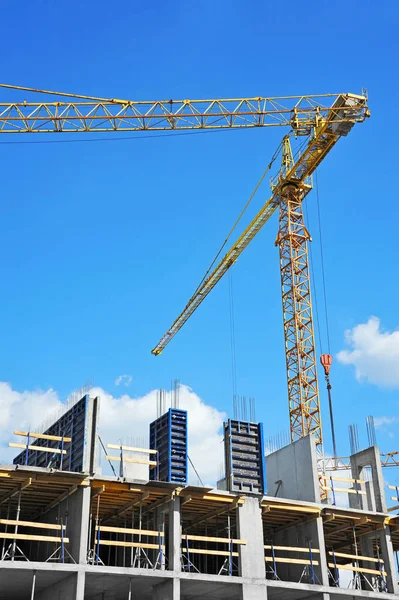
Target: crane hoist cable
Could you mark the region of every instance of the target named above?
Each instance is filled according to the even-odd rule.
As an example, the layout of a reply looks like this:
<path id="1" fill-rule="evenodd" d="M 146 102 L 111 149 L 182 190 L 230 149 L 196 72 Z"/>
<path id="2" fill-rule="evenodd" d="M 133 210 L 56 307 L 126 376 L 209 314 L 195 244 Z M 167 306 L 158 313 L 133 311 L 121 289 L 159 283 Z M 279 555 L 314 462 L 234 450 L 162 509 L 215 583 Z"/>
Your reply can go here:
<path id="1" fill-rule="evenodd" d="M 235 328 L 234 307 L 233 282 L 232 275 L 232 271 L 230 268 L 228 276 L 229 302 L 230 331 L 230 341 L 231 363 L 232 385 L 233 415 L 236 420 L 238 418 L 237 397 L 237 381 L 236 358 Z"/>
<path id="2" fill-rule="evenodd" d="M 314 301 L 315 312 L 316 316 L 317 332 L 319 343 L 320 352 L 323 353 L 323 346 L 322 341 L 320 321 L 319 314 L 319 306 L 314 265 L 314 261 L 312 249 L 312 245 L 309 243 L 309 265 L 311 273 L 312 294 L 312 298 Z M 307 204 L 305 200 L 304 205 L 305 214 L 308 230 L 311 230 L 310 226 L 310 222 Z"/>
<path id="3" fill-rule="evenodd" d="M 319 332 L 320 348 L 321 352 L 320 361 L 324 371 L 327 388 L 330 422 L 332 443 L 333 447 L 333 454 L 335 461 L 337 458 L 337 448 L 335 431 L 333 407 L 331 392 L 332 388 L 330 378 L 330 371 L 332 363 L 332 358 L 330 346 L 328 307 L 326 289 L 326 283 L 324 259 L 323 238 L 321 220 L 320 199 L 318 179 L 316 171 L 315 176 L 316 197 L 320 253 L 320 260 L 322 276 L 324 310 L 325 316 L 326 334 L 328 354 L 323 353 L 321 333 L 318 310 L 318 305 L 316 291 L 316 287 L 314 284 L 315 296 L 315 300 L 316 316 Z M 315 280 L 312 265 L 313 261 L 311 249 L 310 250 L 313 283 Z"/>
<path id="4" fill-rule="evenodd" d="M 326 328 L 327 344 L 328 354 L 331 354 L 330 338 L 329 329 L 328 307 L 327 302 L 326 286 L 325 271 L 324 260 L 323 239 L 321 221 L 320 203 L 319 192 L 318 176 L 316 170 L 315 175 L 316 188 L 317 210 L 318 218 L 319 234 L 320 248 L 321 266 L 322 274 L 323 292 L 324 302 L 325 316 Z"/>
<path id="5" fill-rule="evenodd" d="M 235 131 L 236 132 L 241 131 L 238 129 L 203 129 L 205 130 L 183 132 L 179 133 L 176 132 L 172 133 L 162 133 L 146 135 L 141 134 L 128 136 L 106 137 L 98 137 L 86 139 L 82 138 L 76 139 L 36 140 L 27 141 L 23 140 L 13 141 L 1 141 L 0 145 L 18 145 L 55 144 L 68 144 L 102 142 L 106 142 L 110 141 L 115 142 L 131 140 L 178 137 L 222 133 Z"/>

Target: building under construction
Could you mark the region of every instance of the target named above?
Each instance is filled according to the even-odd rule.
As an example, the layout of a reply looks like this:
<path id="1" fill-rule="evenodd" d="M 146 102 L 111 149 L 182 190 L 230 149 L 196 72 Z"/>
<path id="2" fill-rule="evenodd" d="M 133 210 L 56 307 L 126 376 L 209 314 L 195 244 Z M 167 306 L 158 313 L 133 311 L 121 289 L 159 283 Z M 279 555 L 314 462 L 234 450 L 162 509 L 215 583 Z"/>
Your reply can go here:
<path id="1" fill-rule="evenodd" d="M 233 419 L 224 424 L 225 476 L 216 489 L 187 484 L 187 422 L 190 414 L 173 407 L 149 426 L 149 449 L 107 444 L 115 453 L 106 459 L 121 467 L 108 477 L 97 472 L 97 428 L 101 399 L 85 396 L 42 433 L 15 431 L 20 440 L 9 445 L 23 449 L 12 464 L 0 465 L 0 598 L 14 600 L 96 599 L 123 600 L 233 599 L 264 600 L 268 597 L 295 600 L 310 598 L 334 599 L 363 597 L 388 599 L 399 595 L 395 552 L 399 551 L 399 516 L 387 511 L 385 492 L 398 497 L 398 489 L 389 490 L 383 479 L 381 457 L 375 445 L 350 456 L 350 469 L 321 473 L 315 439 L 309 435 L 264 457 L 262 425 Z M 134 463 L 147 466 L 147 480 L 124 477 L 124 466 Z"/>
<path id="2" fill-rule="evenodd" d="M 0 598 L 16 600 L 94 599 L 111 600 L 192 600 L 197 599 L 264 600 L 268 597 L 286 600 L 399 597 L 396 556 L 399 546 L 399 505 L 387 509 L 385 491 L 399 504 L 399 489 L 385 484 L 381 467 L 397 463 L 397 452 L 382 458 L 374 443 L 344 459 L 337 457 L 330 384 L 331 355 L 321 355 L 328 392 L 334 458 L 326 459 L 324 451 L 312 309 L 308 243 L 311 238 L 304 221 L 302 205 L 313 186 L 312 175 L 334 146 L 369 115 L 367 93 L 201 100 L 136 101 L 78 95 L 0 84 L 14 93 L 39 94 L 39 100 L 17 100 L 0 104 L 0 135 L 92 132 L 167 131 L 225 129 L 284 127 L 288 129 L 231 232 L 188 303 L 151 352 L 159 355 L 276 211 L 280 215 L 276 243 L 279 253 L 291 442 L 266 456 L 262 424 L 235 415 L 224 424 L 225 475 L 216 488 L 188 485 L 189 439 L 187 425 L 191 415 L 175 406 L 161 412 L 149 428 L 149 448 L 100 443 L 114 474 L 106 477 L 99 472 L 97 429 L 101 399 L 85 396 L 48 427 L 38 431 L 15 431 L 19 441 L 9 443 L 20 451 L 12 465 L 0 465 Z M 276 161 L 278 166 L 271 176 L 271 195 L 224 256 L 218 259 L 258 188 Z M 146 469 L 145 479 L 132 476 L 131 465 Z"/>

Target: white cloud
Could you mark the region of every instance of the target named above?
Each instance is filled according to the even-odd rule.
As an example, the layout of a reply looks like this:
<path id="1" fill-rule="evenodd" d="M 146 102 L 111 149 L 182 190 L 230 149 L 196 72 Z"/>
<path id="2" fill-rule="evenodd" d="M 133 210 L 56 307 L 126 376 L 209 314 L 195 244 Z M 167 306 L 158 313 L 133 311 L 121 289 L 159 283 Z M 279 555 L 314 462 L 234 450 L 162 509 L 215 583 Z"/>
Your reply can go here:
<path id="1" fill-rule="evenodd" d="M 380 417 L 374 417 L 374 423 L 376 428 L 380 428 L 386 426 L 384 425 L 389 425 L 394 423 L 398 421 L 398 417 L 391 417 L 384 416 Z"/>
<path id="2" fill-rule="evenodd" d="M 220 467 L 223 462 L 222 425 L 226 415 L 204 401 L 187 386 L 181 385 L 179 392 L 179 407 L 188 411 L 188 421 L 189 455 L 205 485 L 215 483 L 219 476 Z M 125 393 L 117 397 L 96 386 L 89 391 L 91 396 L 100 396 L 100 415 L 99 432 L 105 444 L 121 442 L 128 445 L 148 447 L 148 437 L 149 423 L 157 417 L 157 390 L 152 391 L 141 397 L 134 398 Z M 49 418 L 55 413 L 59 413 L 63 406 L 55 390 L 17 392 L 7 383 L 0 382 L 0 413 L 3 417 L 0 421 L 0 462 L 11 462 L 17 451 L 7 447 L 7 443 L 16 439 L 12 434 L 14 429 L 33 429 L 45 419 Z M 147 466 L 135 471 L 135 476 L 146 479 Z M 102 458 L 103 472 L 109 474 L 110 470 L 108 463 Z M 190 482 L 197 484 L 197 476 L 190 472 Z M 166 405 L 170 406 L 171 392 L 166 392 Z M 118 472 L 118 463 L 113 464 Z M 118 450 L 111 452 L 117 455 Z"/>
<path id="3" fill-rule="evenodd" d="M 390 332 L 381 330 L 380 320 L 373 316 L 366 323 L 360 324 L 345 332 L 345 341 L 348 348 L 339 352 L 337 356 L 341 363 L 354 366 L 356 377 L 359 381 L 365 381 L 382 387 L 393 388 L 399 388 L 399 330 Z"/>
<path id="4" fill-rule="evenodd" d="M 179 392 L 179 407 L 188 411 L 188 425 L 189 455 L 204 483 L 215 483 L 219 475 L 220 466 L 223 462 L 222 426 L 225 415 L 213 407 L 205 403 L 187 386 L 181 384 Z M 99 388 L 94 388 L 89 392 L 92 396 L 96 395 L 101 396 L 99 433 L 107 443 L 119 443 L 120 440 L 127 445 L 138 445 L 148 447 L 148 435 L 149 423 L 157 418 L 157 390 L 152 391 L 142 397 L 134 398 L 126 394 L 116 397 Z M 171 392 L 166 392 L 166 405 L 170 406 Z M 193 483 L 197 483 L 197 477 L 192 473 L 190 479 Z M 135 473 L 143 473 L 145 469 L 136 469 Z M 104 459 L 102 464 L 105 471 Z"/>
<path id="5" fill-rule="evenodd" d="M 114 382 L 115 385 L 118 386 L 122 384 L 122 382 L 125 387 L 128 387 L 132 381 L 132 376 L 127 374 L 122 374 L 117 377 Z"/>
<path id="6" fill-rule="evenodd" d="M 8 448 L 8 441 L 19 441 L 13 434 L 13 430 L 34 430 L 34 426 L 61 410 L 62 404 L 56 392 L 51 389 L 44 391 L 39 390 L 31 391 L 18 392 L 12 389 L 9 383 L 4 382 L 0 382 L 0 446 L 6 446 L 1 449 L 0 462 L 10 462 L 17 452 L 15 449 Z"/>

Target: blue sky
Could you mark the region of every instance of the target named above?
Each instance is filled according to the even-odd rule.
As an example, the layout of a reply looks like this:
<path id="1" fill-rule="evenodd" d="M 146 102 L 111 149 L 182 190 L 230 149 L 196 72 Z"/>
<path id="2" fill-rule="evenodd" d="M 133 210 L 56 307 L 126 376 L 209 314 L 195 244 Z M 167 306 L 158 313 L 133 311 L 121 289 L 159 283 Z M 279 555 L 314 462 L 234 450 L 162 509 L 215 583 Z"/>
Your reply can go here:
<path id="1" fill-rule="evenodd" d="M 63 397 L 92 376 L 96 385 L 118 395 L 114 382 L 121 373 L 133 376 L 128 392 L 137 397 L 179 378 L 207 403 L 231 414 L 231 369 L 228 282 L 223 280 L 161 357 L 155 359 L 149 352 L 188 299 L 262 173 L 285 130 L 260 130 L 170 138 L 107 141 L 51 144 L 5 143 L 10 141 L 31 142 L 31 137 L 0 136 L 0 155 L 2 175 L 0 249 L 2 260 L 0 379 L 19 391 L 53 388 Z M 399 101 L 397 78 L 399 8 L 396 1 L 363 1 L 360 10 L 346 10 L 341 3 L 309 1 L 300 11 L 297 3 L 258 2 L 130 3 L 117 10 L 108 2 L 87 0 L 77 12 L 58 2 L 38 1 L 27 19 L 21 18 L 21 7 L 8 0 L 2 3 L 1 74 L 3 83 L 130 99 L 201 98 L 346 92 L 358 93 L 368 87 L 372 117 L 339 143 L 318 171 L 332 354 L 344 349 L 344 332 L 377 315 L 385 331 L 398 329 L 397 224 L 395 109 Z M 256 398 L 258 418 L 264 421 L 267 436 L 288 428 L 278 257 L 274 244 L 278 221 L 274 217 L 245 252 L 233 270 L 238 392 Z M 364 416 L 395 418 L 398 413 L 399 394 L 394 384 L 375 374 L 373 354 L 366 361 L 365 382 L 356 381 L 354 368 L 334 360 L 332 379 L 339 452 L 348 453 L 347 425 L 357 421 L 363 445 L 365 441 Z M 316 200 L 314 191 L 307 200 L 319 302 L 322 303 Z M 379 428 L 378 439 L 383 450 L 397 450 L 399 443 L 398 425 L 393 422 Z M 331 450 L 324 383 L 320 380 L 327 450 Z M 1 90 L 1 102 L 28 97 Z M 254 202 L 253 212 L 269 195 L 265 187 Z M 385 363 L 390 369 L 395 342 Z"/>

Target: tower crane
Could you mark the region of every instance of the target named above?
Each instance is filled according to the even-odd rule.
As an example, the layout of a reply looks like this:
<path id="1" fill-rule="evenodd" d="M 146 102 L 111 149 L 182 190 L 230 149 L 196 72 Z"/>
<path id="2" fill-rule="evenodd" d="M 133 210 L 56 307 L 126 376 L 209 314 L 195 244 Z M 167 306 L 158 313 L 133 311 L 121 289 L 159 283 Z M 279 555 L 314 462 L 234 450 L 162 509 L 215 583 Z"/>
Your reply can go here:
<path id="1" fill-rule="evenodd" d="M 271 196 L 248 226 L 215 268 L 205 277 L 184 309 L 152 351 L 153 355 L 159 355 L 273 214 L 279 211 L 279 226 L 276 241 L 279 250 L 291 438 L 294 441 L 309 434 L 314 434 L 319 452 L 322 453 L 322 435 L 307 247 L 310 236 L 305 226 L 302 209 L 302 202 L 312 188 L 312 174 L 341 137 L 346 136 L 355 124 L 362 122 L 369 116 L 366 94 L 357 95 L 349 93 L 282 97 L 263 97 L 197 100 L 134 101 L 125 99 L 95 97 L 5 84 L 0 84 L 3 89 L 40 95 L 40 101 L 26 101 L 0 102 L 0 133 L 15 134 L 150 131 L 173 131 L 278 127 L 289 128 L 279 148 L 281 166 L 271 183 Z M 292 137 L 302 139 L 299 151 L 294 155 L 291 146 Z M 49 96 L 54 96 L 54 101 L 44 101 Z"/>

